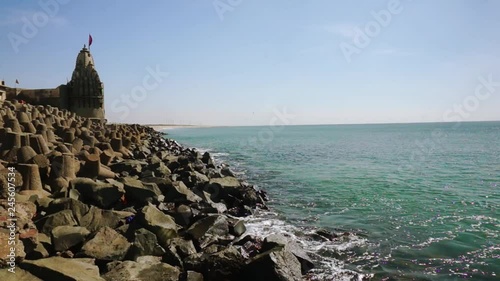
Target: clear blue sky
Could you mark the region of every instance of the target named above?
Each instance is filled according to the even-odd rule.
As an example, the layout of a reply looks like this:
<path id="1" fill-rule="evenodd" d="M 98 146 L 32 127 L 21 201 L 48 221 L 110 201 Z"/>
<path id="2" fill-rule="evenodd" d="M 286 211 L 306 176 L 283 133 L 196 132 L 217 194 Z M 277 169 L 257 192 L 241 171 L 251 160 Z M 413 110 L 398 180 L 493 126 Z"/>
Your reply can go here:
<path id="1" fill-rule="evenodd" d="M 22 88 L 50 88 L 65 83 L 73 71 L 76 57 L 91 32 L 93 38 L 92 51 L 97 69 L 105 86 L 106 115 L 110 121 L 149 123 L 172 122 L 211 125 L 261 125 L 284 122 L 274 112 L 286 110 L 291 116 L 286 121 L 291 124 L 312 124 L 500 120 L 500 84 L 483 93 L 480 100 L 474 95 L 481 76 L 500 82 L 500 1 L 430 0 L 415 1 L 401 0 L 395 10 L 392 1 L 274 0 L 243 0 L 93 1 L 61 0 L 56 8 L 44 9 L 44 3 L 57 4 L 57 0 L 25 1 L 2 0 L 0 6 L 0 77 L 12 87 L 17 78 Z M 146 95 L 128 105 L 122 100 L 143 85 L 143 80 L 148 78 L 148 67 L 169 73 L 168 77 L 161 76 L 158 84 L 146 90 Z M 372 29 L 369 43 L 357 48 L 354 43 L 360 36 L 356 28 L 363 30 L 377 19 L 372 13 L 389 10 L 390 20 L 376 22 L 380 29 Z M 347 60 L 341 48 L 342 44 L 353 46 L 358 50 Z M 32 34 L 26 32 L 27 20 L 38 29 Z M 461 113 L 454 107 L 468 102 L 467 108 Z"/>

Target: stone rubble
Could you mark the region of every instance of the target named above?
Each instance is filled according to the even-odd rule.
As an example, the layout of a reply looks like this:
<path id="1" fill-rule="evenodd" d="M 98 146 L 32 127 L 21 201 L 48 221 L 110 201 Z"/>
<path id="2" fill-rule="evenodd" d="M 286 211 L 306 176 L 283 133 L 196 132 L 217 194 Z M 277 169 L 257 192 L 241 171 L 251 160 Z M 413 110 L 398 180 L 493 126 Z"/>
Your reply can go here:
<path id="1" fill-rule="evenodd" d="M 303 280 L 304 276 L 313 266 L 309 257 L 298 245 L 280 236 L 272 236 L 262 241 L 254 237 L 245 236 L 246 226 L 239 217 L 251 215 L 256 208 L 265 208 L 266 194 L 238 179 L 226 165 L 216 166 L 210 154 L 183 147 L 174 141 L 165 139 L 162 133 L 141 125 L 107 124 L 101 121 L 84 118 L 68 111 L 49 106 L 34 106 L 6 100 L 0 107 L 0 251 L 0 275 L 2 280 L 9 280 L 7 258 L 9 248 L 5 242 L 10 232 L 7 227 L 9 167 L 15 168 L 16 210 L 16 274 L 17 280 L 170 280 L 174 281 L 247 280 Z"/>

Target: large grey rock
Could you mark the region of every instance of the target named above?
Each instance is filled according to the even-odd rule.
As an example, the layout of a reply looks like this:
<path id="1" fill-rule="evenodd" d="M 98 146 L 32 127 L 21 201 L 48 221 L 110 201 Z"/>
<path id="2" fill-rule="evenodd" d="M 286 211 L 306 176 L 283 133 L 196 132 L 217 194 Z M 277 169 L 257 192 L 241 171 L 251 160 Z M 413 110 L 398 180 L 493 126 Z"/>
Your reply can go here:
<path id="1" fill-rule="evenodd" d="M 19 265 L 20 267 L 41 279 L 46 280 L 69 281 L 102 281 L 106 280 L 99 276 L 99 269 L 88 259 L 68 259 L 60 257 L 53 257 L 49 258 L 30 261 L 25 261 Z"/>
<path id="2" fill-rule="evenodd" d="M 143 228 L 141 228 L 135 231 L 135 236 L 130 252 L 131 258 L 135 260 L 138 256 L 160 256 L 165 254 L 165 249 L 160 246 L 157 239 L 156 235 L 152 232 Z"/>
<path id="3" fill-rule="evenodd" d="M 82 249 L 83 254 L 87 256 L 101 260 L 123 260 L 129 249 L 131 244 L 127 240 L 126 238 L 117 232 L 113 229 L 108 227 L 102 227 L 96 234 L 92 239 L 85 243 Z"/>
<path id="4" fill-rule="evenodd" d="M 185 259 L 184 262 L 185 269 L 202 273 L 206 278 L 208 280 L 240 280 L 235 278 L 234 278 L 241 270 L 244 265 L 244 259 L 239 250 L 233 246 L 229 246 L 218 252 L 212 254 L 202 253 L 193 254 Z M 257 280 L 274 280 L 272 279 L 254 279 Z"/>
<path id="5" fill-rule="evenodd" d="M 187 240 L 180 238 L 175 238 L 168 240 L 168 244 L 166 248 L 166 253 L 164 256 L 164 261 L 172 265 L 179 266 L 183 266 L 182 260 L 188 256 L 195 254 L 197 252 L 192 241 L 191 240 Z"/>
<path id="6" fill-rule="evenodd" d="M 101 208 L 108 208 L 117 203 L 125 192 L 124 189 L 112 184 L 98 183 L 90 179 L 86 178 L 78 178 L 71 181 L 70 185 L 77 190 L 78 190 L 83 197 L 83 200 L 89 203 L 97 206 Z"/>
<path id="7" fill-rule="evenodd" d="M 167 264 L 163 263 L 148 264 L 129 261 L 125 261 L 123 262 L 113 262 L 108 265 L 108 272 L 102 276 L 104 279 L 110 281 L 179 281 L 180 270 L 177 268 Z"/>
<path id="8" fill-rule="evenodd" d="M 280 245 L 275 247 L 272 249 L 257 255 L 246 262 L 247 264 L 241 273 L 239 280 L 249 281 L 258 280 L 268 280 L 291 281 L 302 281 L 301 265 L 296 257 L 289 251 L 284 249 L 286 248 Z"/>
<path id="9" fill-rule="evenodd" d="M 187 276 L 186 281 L 203 281 L 204 279 L 202 274 L 194 271 L 187 271 Z"/>
<path id="10" fill-rule="evenodd" d="M 230 231 L 233 235 L 238 236 L 239 236 L 243 235 L 246 231 L 246 227 L 243 221 L 241 220 L 236 220 L 236 219 L 230 221 Z"/>
<path id="11" fill-rule="evenodd" d="M 192 191 L 181 181 L 176 181 L 178 182 L 173 182 L 171 186 L 167 186 L 167 190 L 164 192 L 165 198 L 165 200 L 168 202 L 193 203 L 202 201 L 202 198 L 197 195 Z"/>
<path id="12" fill-rule="evenodd" d="M 85 227 L 73 226 L 56 226 L 51 232 L 51 237 L 53 246 L 56 251 L 64 251 L 70 248 L 83 242 L 90 233 Z"/>
<path id="13" fill-rule="evenodd" d="M 147 162 L 135 160 L 125 160 L 122 162 L 110 165 L 110 169 L 111 168 L 113 172 L 118 173 L 126 172 L 130 175 L 138 175 L 142 172 L 143 168 L 143 166 L 147 166 Z"/>
<path id="14" fill-rule="evenodd" d="M 101 228 L 106 226 L 114 229 L 118 226 L 122 219 L 120 214 L 115 211 L 109 210 L 105 210 L 92 206 L 89 210 L 80 220 L 80 225 L 85 227 L 93 233 Z"/>
<path id="15" fill-rule="evenodd" d="M 60 226 L 74 226 L 78 225 L 78 223 L 75 218 L 72 211 L 70 210 L 63 210 L 61 211 L 56 213 L 48 216 L 42 220 L 40 224 L 43 225 L 42 230 L 42 232 L 48 235 L 50 235 L 51 232 L 55 227 Z"/>
<path id="16" fill-rule="evenodd" d="M 237 178 L 229 176 L 225 177 L 217 178 L 212 178 L 208 184 L 206 184 L 204 189 L 211 194 L 212 200 L 218 203 L 218 200 L 225 199 L 227 200 L 230 196 L 234 197 L 240 200 L 245 204 L 250 206 L 254 206 L 258 203 L 263 203 L 256 191 L 251 186 L 243 185 L 241 183 Z"/>
<path id="17" fill-rule="evenodd" d="M 46 211 L 48 215 L 64 210 L 71 210 L 73 216 L 79 224 L 83 216 L 89 212 L 89 206 L 85 204 L 78 200 L 70 198 L 58 198 L 50 201 L 49 205 Z"/>
<path id="18" fill-rule="evenodd" d="M 147 229 L 153 232 L 156 236 L 161 246 L 164 247 L 167 245 L 167 241 L 172 238 L 177 237 L 178 226 L 176 224 L 174 220 L 171 216 L 165 214 L 159 210 L 158 210 L 154 205 L 150 204 L 142 208 L 137 217 L 139 222 Z"/>
<path id="19" fill-rule="evenodd" d="M 124 183 L 124 188 L 126 192 L 127 199 L 141 203 L 146 203 L 151 201 L 161 195 L 161 191 L 159 189 L 156 185 L 152 183 L 144 184 L 139 180 L 134 178 L 128 177 L 120 178 L 120 182 Z"/>
<path id="20" fill-rule="evenodd" d="M 156 163 L 149 165 L 146 169 L 154 172 L 155 175 L 159 177 L 167 177 L 172 174 L 171 173 L 170 169 L 162 162 L 156 162 Z"/>
<path id="21" fill-rule="evenodd" d="M 263 247 L 276 246 L 280 245 L 285 247 L 285 250 L 291 252 L 298 259 L 301 264 L 301 270 L 302 274 L 305 274 L 315 266 L 312 260 L 302 248 L 295 242 L 289 239 L 282 235 L 277 234 L 273 234 L 266 237 L 264 241 L 265 245 Z"/>
<path id="22" fill-rule="evenodd" d="M 226 217 L 222 215 L 211 215 L 196 222 L 186 231 L 189 235 L 199 243 L 202 248 L 206 247 L 211 243 L 216 241 L 220 238 L 227 236 L 229 232 L 229 225 Z"/>

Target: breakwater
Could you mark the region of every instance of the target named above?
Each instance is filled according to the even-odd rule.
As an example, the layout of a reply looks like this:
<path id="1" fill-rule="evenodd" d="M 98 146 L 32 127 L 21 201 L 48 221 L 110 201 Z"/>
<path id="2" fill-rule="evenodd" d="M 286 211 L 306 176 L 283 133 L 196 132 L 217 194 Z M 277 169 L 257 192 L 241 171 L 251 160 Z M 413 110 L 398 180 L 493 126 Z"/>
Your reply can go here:
<path id="1" fill-rule="evenodd" d="M 302 280 L 314 265 L 309 257 L 297 244 L 281 235 L 270 235 L 262 239 L 245 234 L 245 222 L 239 218 L 250 216 L 256 208 L 265 208 L 266 194 L 236 177 L 227 166 L 214 164 L 211 155 L 182 146 L 149 127 L 137 125 L 111 124 L 78 116 L 71 112 L 48 106 L 36 106 L 7 101 L 0 106 L 0 241 L 0 280 L 108 280 Z"/>

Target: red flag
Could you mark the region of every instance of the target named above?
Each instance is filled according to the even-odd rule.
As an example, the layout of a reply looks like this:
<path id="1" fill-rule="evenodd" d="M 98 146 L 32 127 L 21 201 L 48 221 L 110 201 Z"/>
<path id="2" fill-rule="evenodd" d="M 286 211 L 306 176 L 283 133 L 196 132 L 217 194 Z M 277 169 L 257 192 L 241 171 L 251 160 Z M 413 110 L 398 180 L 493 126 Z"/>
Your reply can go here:
<path id="1" fill-rule="evenodd" d="M 93 39 L 91 35 L 89 33 L 89 40 L 88 38 L 89 43 L 88 46 L 90 47 L 93 41 Z"/>
<path id="2" fill-rule="evenodd" d="M 19 84 L 19 82 L 17 78 L 15 83 L 18 84 Z"/>

